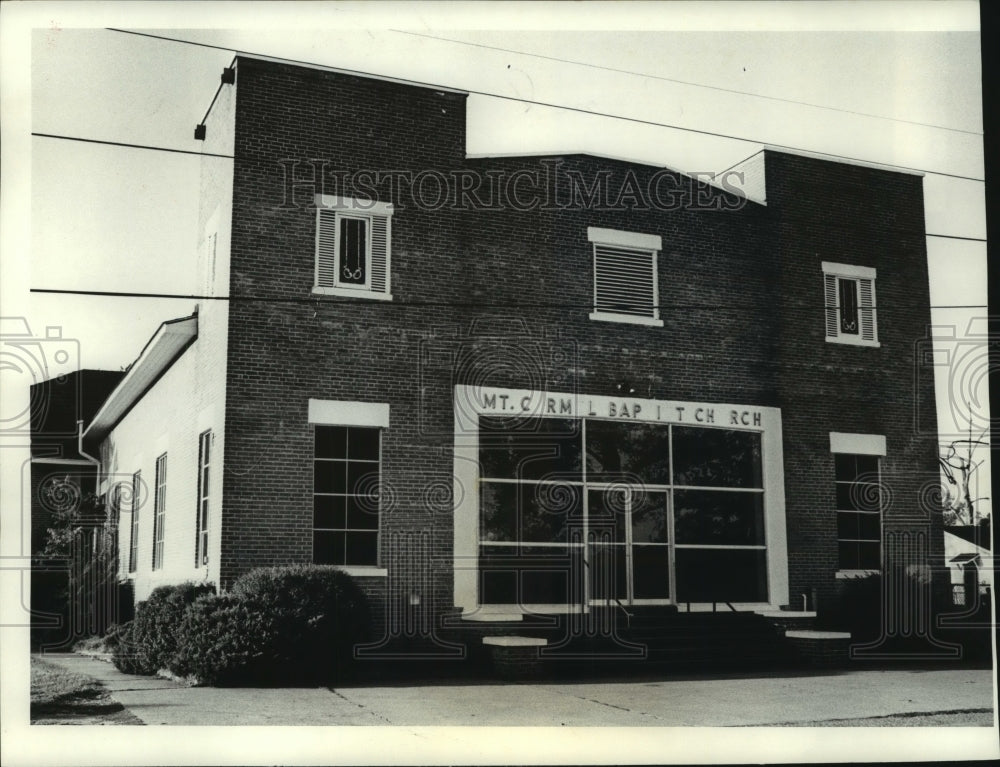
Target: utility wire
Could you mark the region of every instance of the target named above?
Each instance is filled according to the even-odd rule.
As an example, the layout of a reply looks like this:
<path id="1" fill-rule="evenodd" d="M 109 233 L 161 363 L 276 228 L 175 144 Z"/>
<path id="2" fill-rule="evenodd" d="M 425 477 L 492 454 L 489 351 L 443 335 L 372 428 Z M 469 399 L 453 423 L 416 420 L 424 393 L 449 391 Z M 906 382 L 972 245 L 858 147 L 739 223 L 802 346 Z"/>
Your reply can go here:
<path id="1" fill-rule="evenodd" d="M 229 159 L 233 159 L 233 155 L 227 155 L 172 148 L 133 144 L 114 141 L 94 139 L 36 132 L 32 132 L 32 136 L 89 143 L 166 152 L 173 153 L 188 154 L 203 157 L 215 157 Z"/>
<path id="2" fill-rule="evenodd" d="M 986 243 L 988 241 L 984 238 L 969 237 L 961 236 L 940 234 L 930 233 L 926 233 L 925 237 L 930 237 L 939 238 Z"/>
<path id="3" fill-rule="evenodd" d="M 655 121 L 523 98 L 472 89 L 461 89 L 464 93 L 503 100 L 562 110 L 582 114 L 677 130 L 702 135 L 798 152 L 802 152 L 861 163 L 869 163 L 872 161 L 846 155 L 806 149 L 789 145 L 772 143 L 767 141 Z M 229 51 L 239 54 L 279 60 L 294 64 L 316 66 L 313 62 L 274 56 L 250 51 L 245 51 L 153 34 L 113 28 L 105 28 L 111 31 L 184 44 Z M 982 183 L 984 179 L 965 175 L 892 164 L 878 163 L 882 165 L 908 171 L 978 182 Z M 385 77 L 369 71 L 329 67 L 344 73 L 365 77 Z M 411 80 L 406 80 L 411 84 L 432 89 L 453 88 L 442 84 Z"/>
<path id="4" fill-rule="evenodd" d="M 357 304 L 355 299 L 342 300 L 326 297 L 215 296 L 191 294 L 133 292 L 125 291 L 73 290 L 50 288 L 31 288 L 30 293 L 113 297 L 227 301 L 239 303 L 284 303 L 317 305 L 344 304 Z M 550 308 L 554 309 L 593 308 L 593 303 L 563 302 L 506 302 L 496 303 L 445 301 L 406 301 L 400 302 L 369 304 L 384 309 L 395 307 L 453 307 L 486 309 L 497 308 Z M 749 305 L 743 306 L 736 304 L 659 304 L 650 306 L 654 308 L 676 310 L 710 310 L 725 309 L 740 311 L 757 308 Z M 931 309 L 967 309 L 986 308 L 986 305 L 930 305 Z"/>
<path id="5" fill-rule="evenodd" d="M 982 132 L 973 131 L 876 114 L 745 91 L 629 70 L 622 69 L 513 49 L 460 40 L 404 30 L 390 29 L 390 31 L 400 34 L 509 53 L 617 73 L 635 76 L 768 100 L 855 115 L 977 136 L 983 136 Z"/>
<path id="6" fill-rule="evenodd" d="M 123 143 L 117 142 L 41 133 L 32 133 L 33 136 L 84 142 L 168 152 L 190 154 L 201 156 L 217 157 L 227 159 L 234 159 L 232 155 L 227 155 L 208 153 L 202 153 L 194 151 Z M 892 235 L 910 236 L 908 235 L 976 242 L 988 242 L 985 238 L 972 237 L 923 232 L 916 230 L 897 228 L 883 228 L 882 232 Z M 855 231 L 855 227 L 834 224 L 830 223 L 827 227 L 847 231 Z M 782 223 L 795 222 L 796 218 L 804 220 L 800 217 L 782 215 L 781 219 Z"/>
<path id="7" fill-rule="evenodd" d="M 148 145 L 141 145 L 119 142 L 61 135 L 33 132 L 32 136 L 89 143 L 95 143 L 105 145 L 169 152 L 230 159 L 234 159 L 233 155 L 197 152 L 192 150 L 185 150 L 173 148 L 159 147 Z M 923 233 L 927 237 L 931 237 L 980 242 L 987 242 L 985 238 L 966 237 L 962 236 L 931 233 Z"/>
<path id="8" fill-rule="evenodd" d="M 195 151 L 118 142 L 33 132 L 32 136 L 99 144 L 160 151 L 230 159 L 234 159 L 233 155 L 226 155 L 211 153 L 201 153 Z M 912 235 L 922 234 L 927 237 L 986 243 L 986 238 L 969 237 L 934 233 L 921 233 L 916 230 L 888 229 L 883 230 L 889 234 Z M 853 231 L 852 227 L 830 225 L 834 228 Z M 785 216 L 784 221 L 790 220 Z"/>

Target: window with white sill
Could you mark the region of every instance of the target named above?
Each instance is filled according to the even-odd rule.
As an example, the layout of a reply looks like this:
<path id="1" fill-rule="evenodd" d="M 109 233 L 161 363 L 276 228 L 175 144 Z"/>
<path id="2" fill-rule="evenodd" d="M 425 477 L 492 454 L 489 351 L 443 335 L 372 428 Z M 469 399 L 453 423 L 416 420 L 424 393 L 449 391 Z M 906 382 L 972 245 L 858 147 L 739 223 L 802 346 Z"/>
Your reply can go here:
<path id="1" fill-rule="evenodd" d="M 372 427 L 316 425 L 314 429 L 313 534 L 313 563 L 349 566 L 376 567 L 378 563 L 380 520 L 381 429 Z"/>
<path id="2" fill-rule="evenodd" d="M 660 236 L 593 227 L 588 227 L 588 237 L 593 249 L 593 309 L 590 319 L 624 323 L 663 326 L 659 311 L 657 260 L 662 244 Z"/>
<path id="3" fill-rule="evenodd" d="M 875 288 L 876 269 L 829 262 L 823 262 L 822 267 L 824 279 L 825 329 L 827 342 L 865 346 L 878 346 Z"/>
<path id="4" fill-rule="evenodd" d="M 315 201 L 317 206 L 314 293 L 386 300 L 390 300 L 391 224 L 393 209 L 392 204 L 318 194 Z"/>

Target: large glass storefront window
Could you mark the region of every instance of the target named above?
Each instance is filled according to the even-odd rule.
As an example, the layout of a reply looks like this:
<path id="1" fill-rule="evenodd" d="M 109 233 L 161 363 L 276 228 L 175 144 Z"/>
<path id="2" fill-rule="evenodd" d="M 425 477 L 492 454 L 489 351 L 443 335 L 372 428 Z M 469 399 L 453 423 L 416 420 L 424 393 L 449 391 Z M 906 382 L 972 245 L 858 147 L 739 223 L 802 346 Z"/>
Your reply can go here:
<path id="1" fill-rule="evenodd" d="M 552 605 L 731 601 L 762 602 L 768 598 L 761 436 L 760 432 L 593 419 L 531 418 L 510 419 L 494 416 L 479 416 L 479 603 L 484 604 Z"/>

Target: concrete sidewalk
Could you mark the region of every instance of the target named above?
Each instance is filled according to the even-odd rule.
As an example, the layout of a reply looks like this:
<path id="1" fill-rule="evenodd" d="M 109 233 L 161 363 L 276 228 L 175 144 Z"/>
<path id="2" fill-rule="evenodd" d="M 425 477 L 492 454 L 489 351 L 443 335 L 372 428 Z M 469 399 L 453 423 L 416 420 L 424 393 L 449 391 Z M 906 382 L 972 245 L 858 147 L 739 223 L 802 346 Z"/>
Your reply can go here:
<path id="1" fill-rule="evenodd" d="M 522 726 L 751 726 L 810 724 L 851 724 L 850 720 L 897 715 L 953 713 L 948 724 L 991 724 L 993 715 L 975 712 L 993 707 L 992 673 L 987 669 L 875 670 L 787 675 L 673 678 L 602 682 L 507 684 L 456 683 L 337 688 L 194 688 L 160 678 L 121 674 L 109 663 L 78 655 L 44 655 L 45 661 L 98 679 L 118 701 L 148 725 L 391 725 L 412 727 L 441 725 Z"/>

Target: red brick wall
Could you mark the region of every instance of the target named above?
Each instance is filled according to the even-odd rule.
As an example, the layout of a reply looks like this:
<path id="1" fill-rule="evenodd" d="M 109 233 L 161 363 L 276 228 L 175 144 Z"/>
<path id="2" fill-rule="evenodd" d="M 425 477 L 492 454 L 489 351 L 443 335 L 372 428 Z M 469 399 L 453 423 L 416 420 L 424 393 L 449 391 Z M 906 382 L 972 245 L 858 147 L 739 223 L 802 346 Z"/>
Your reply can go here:
<path id="1" fill-rule="evenodd" d="M 417 210 L 408 198 L 380 197 L 394 203 L 391 303 L 312 295 L 315 216 L 308 186 L 297 186 L 297 206 L 287 204 L 285 175 L 289 160 L 299 160 L 298 179 L 310 177 L 309 160 L 323 159 L 334 170 L 544 169 L 537 158 L 463 160 L 465 122 L 462 96 L 284 65 L 240 61 L 238 74 L 229 329 L 222 579 L 225 584 L 251 567 L 311 561 L 312 430 L 306 419 L 308 398 L 391 403 L 391 422 L 383 441 L 383 537 L 413 534 L 401 562 L 403 583 L 430 575 L 430 609 L 445 610 L 451 605 L 453 384 L 464 383 L 611 394 L 622 379 L 633 383 L 638 397 L 742 403 L 783 408 L 791 590 L 832 589 L 837 551 L 829 431 L 882 433 L 888 437 L 887 476 L 901 475 L 893 486 L 894 509 L 912 509 L 923 473 L 934 469 L 934 440 L 913 435 L 913 345 L 929 318 L 920 182 L 917 178 L 769 153 L 767 206 L 750 203 L 738 210 Z M 664 328 L 591 321 L 592 260 L 588 225 L 662 235 L 659 286 Z M 877 267 L 880 350 L 828 344 L 823 338 L 822 260 Z M 562 167 L 588 175 L 607 168 L 613 190 L 633 171 L 642 187 L 656 168 L 572 155 L 561 158 Z M 879 234 L 889 225 L 914 229 L 905 236 Z"/>
<path id="2" fill-rule="evenodd" d="M 882 481 L 889 503 L 884 519 L 887 531 L 930 528 L 931 560 L 940 563 L 943 552 L 940 515 L 929 511 L 930 486 L 937 486 L 936 437 L 926 434 L 937 430 L 932 408 L 933 386 L 930 375 L 918 376 L 916 351 L 930 324 L 929 293 L 921 177 L 767 151 L 767 214 L 772 227 L 772 248 L 780 262 L 774 311 L 779 331 L 777 382 L 784 426 L 791 597 L 817 586 L 821 603 L 835 593 L 831 575 L 837 568 L 833 457 L 829 451 L 829 431 L 884 434 L 888 452 L 882 463 Z M 876 293 L 879 349 L 827 343 L 821 313 L 824 301 L 821 264 L 823 260 L 877 268 Z M 922 425 L 915 423 L 918 402 L 922 404 Z"/>

